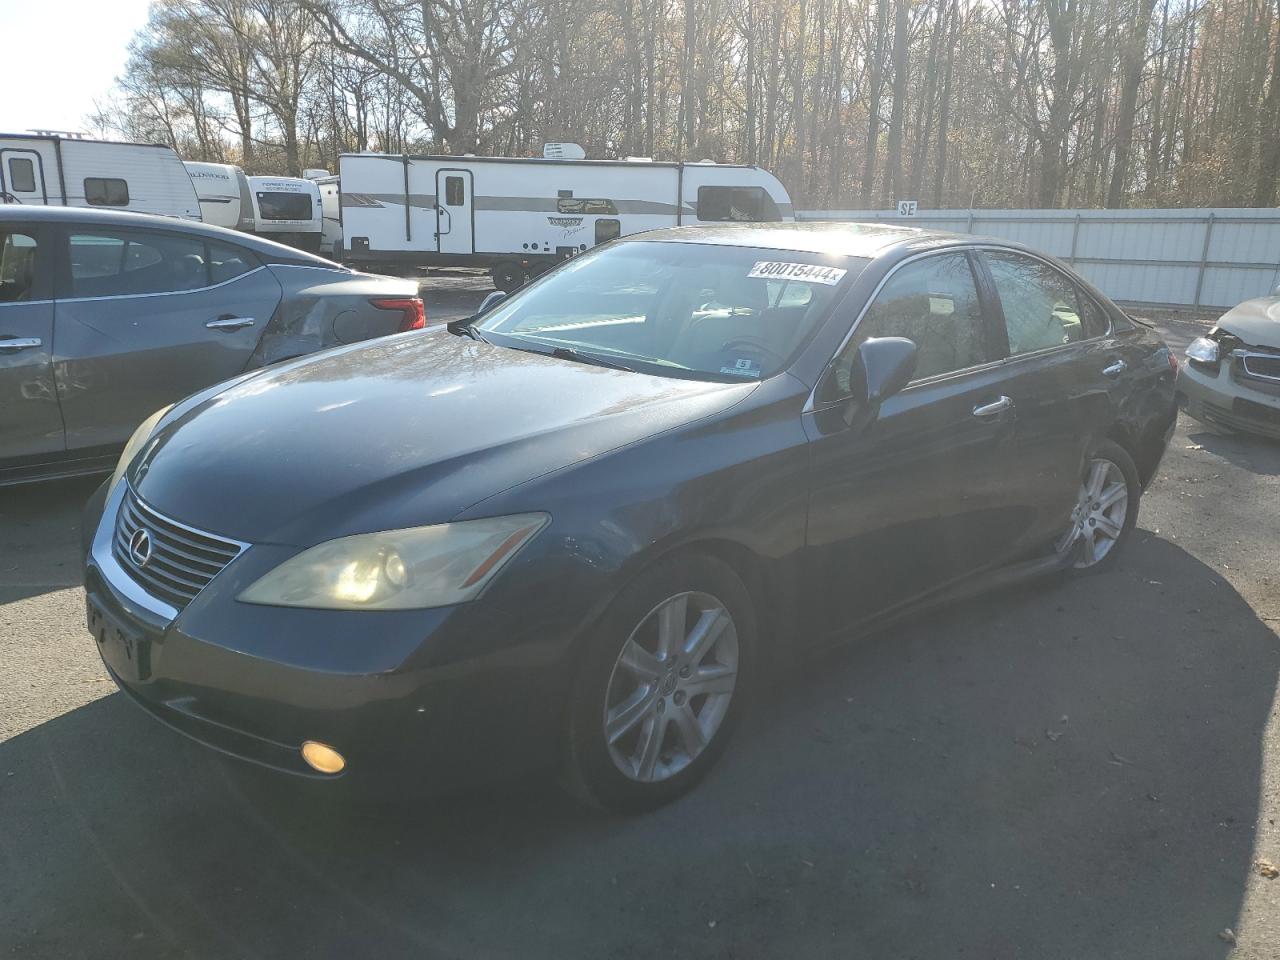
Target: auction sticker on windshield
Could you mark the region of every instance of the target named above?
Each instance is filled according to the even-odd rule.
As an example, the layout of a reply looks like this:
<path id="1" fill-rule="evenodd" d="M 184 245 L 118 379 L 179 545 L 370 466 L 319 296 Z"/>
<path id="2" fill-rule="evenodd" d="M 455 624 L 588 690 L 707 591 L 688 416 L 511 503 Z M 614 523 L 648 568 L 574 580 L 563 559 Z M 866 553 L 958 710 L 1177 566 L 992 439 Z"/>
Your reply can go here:
<path id="1" fill-rule="evenodd" d="M 757 261 L 749 273 L 748 278 L 785 279 L 828 285 L 836 285 L 848 272 L 844 269 L 819 265 L 789 262 L 765 261 Z"/>

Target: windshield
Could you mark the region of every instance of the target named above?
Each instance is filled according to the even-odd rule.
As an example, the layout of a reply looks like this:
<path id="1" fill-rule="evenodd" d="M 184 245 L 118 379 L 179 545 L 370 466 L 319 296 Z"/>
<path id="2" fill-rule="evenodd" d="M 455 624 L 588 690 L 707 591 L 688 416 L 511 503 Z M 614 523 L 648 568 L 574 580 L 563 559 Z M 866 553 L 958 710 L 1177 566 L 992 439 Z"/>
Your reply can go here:
<path id="1" fill-rule="evenodd" d="M 499 307 L 476 325 L 485 338 L 501 345 L 602 356 L 648 372 L 726 380 L 759 379 L 781 371 L 822 321 L 838 293 L 865 265 L 867 260 L 723 245 L 628 241 L 585 254 Z"/>

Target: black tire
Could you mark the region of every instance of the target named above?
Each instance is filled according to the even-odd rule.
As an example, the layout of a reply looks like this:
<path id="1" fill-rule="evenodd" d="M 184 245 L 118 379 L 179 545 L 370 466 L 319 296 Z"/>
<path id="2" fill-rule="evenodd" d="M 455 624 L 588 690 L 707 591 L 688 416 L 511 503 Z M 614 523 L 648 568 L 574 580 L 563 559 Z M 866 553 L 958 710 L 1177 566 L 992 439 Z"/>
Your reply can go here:
<path id="1" fill-rule="evenodd" d="M 568 717 L 562 784 L 573 797 L 597 807 L 631 813 L 652 809 L 676 799 L 697 784 L 724 751 L 751 691 L 756 656 L 757 622 L 751 597 L 741 580 L 729 565 L 710 556 L 690 553 L 670 558 L 644 571 L 617 597 L 580 649 L 580 664 L 573 687 Z M 641 623 L 666 599 L 689 592 L 707 594 L 719 601 L 731 618 L 737 637 L 737 676 L 727 709 L 707 744 L 686 766 L 664 779 L 644 783 L 625 775 L 612 758 L 603 725 L 611 679 L 623 648 Z"/>
<path id="2" fill-rule="evenodd" d="M 495 288 L 509 294 L 520 288 L 527 282 L 527 278 L 522 267 L 518 264 L 513 262 L 504 262 L 494 265 L 491 269 L 491 275 Z"/>
<path id="3" fill-rule="evenodd" d="M 1097 575 L 1112 568 L 1131 537 L 1138 517 L 1142 489 L 1137 468 L 1131 456 L 1125 448 L 1110 440 L 1103 440 L 1097 444 L 1083 466 L 1084 480 L 1088 477 L 1093 461 L 1106 460 L 1114 464 L 1123 476 L 1127 491 L 1127 507 L 1119 535 L 1110 548 L 1100 559 L 1090 564 L 1082 566 L 1084 550 L 1082 543 L 1078 541 L 1070 548 L 1071 558 L 1065 569 L 1068 575 L 1073 577 Z"/>

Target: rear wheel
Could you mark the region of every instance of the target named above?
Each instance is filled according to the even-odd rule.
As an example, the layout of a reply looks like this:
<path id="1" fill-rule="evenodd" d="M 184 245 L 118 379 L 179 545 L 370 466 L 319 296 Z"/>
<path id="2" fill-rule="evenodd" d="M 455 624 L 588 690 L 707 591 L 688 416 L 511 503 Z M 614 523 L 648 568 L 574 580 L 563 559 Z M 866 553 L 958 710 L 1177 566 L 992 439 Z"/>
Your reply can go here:
<path id="1" fill-rule="evenodd" d="M 518 289 L 528 281 L 522 266 L 513 262 L 503 262 L 495 265 L 491 268 L 491 275 L 495 288 L 506 293 L 511 293 Z"/>
<path id="2" fill-rule="evenodd" d="M 579 797 L 600 806 L 629 811 L 648 809 L 676 798 L 692 787 L 707 771 L 725 747 L 744 700 L 754 661 L 756 620 L 746 588 L 730 567 L 709 556 L 684 556 L 645 572 L 621 594 L 601 621 L 597 632 L 585 645 L 571 705 L 565 769 L 567 786 Z"/>
<path id="3" fill-rule="evenodd" d="M 1069 526 L 1055 543 L 1055 550 L 1061 555 L 1070 554 L 1070 570 L 1079 573 L 1100 571 L 1113 564 L 1117 553 L 1130 536 L 1136 522 L 1141 490 L 1136 467 L 1128 452 L 1112 441 L 1103 441 L 1087 460 Z"/>

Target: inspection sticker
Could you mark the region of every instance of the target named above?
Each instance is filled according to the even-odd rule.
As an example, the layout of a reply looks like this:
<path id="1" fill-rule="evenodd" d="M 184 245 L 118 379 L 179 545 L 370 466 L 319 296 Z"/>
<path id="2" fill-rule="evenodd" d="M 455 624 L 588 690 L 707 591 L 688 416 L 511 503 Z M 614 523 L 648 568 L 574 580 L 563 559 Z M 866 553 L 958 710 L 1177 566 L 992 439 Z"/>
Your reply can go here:
<path id="1" fill-rule="evenodd" d="M 826 285 L 836 285 L 846 274 L 846 269 L 811 264 L 769 261 L 757 261 L 748 274 L 748 278 L 787 279 Z"/>

